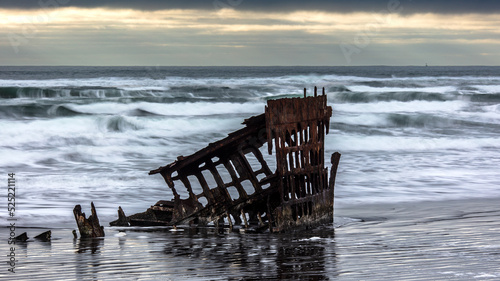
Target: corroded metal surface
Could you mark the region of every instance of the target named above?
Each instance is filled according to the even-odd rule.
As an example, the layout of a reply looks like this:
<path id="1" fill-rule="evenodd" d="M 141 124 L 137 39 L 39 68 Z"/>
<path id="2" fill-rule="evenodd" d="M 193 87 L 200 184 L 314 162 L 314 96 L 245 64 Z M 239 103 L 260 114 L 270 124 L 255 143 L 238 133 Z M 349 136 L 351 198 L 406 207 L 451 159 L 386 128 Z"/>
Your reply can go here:
<path id="1" fill-rule="evenodd" d="M 268 152 L 272 154 L 273 144 L 276 151 L 278 187 L 280 196 L 280 205 L 273 210 L 274 230 L 281 231 L 300 226 L 308 226 L 320 221 L 327 221 L 333 219 L 333 188 L 330 189 L 328 182 L 328 171 L 324 166 L 324 138 L 329 130 L 329 121 L 332 114 L 332 108 L 327 105 L 327 99 L 326 95 L 317 96 L 316 91 L 314 96 L 301 99 L 283 99 L 269 101 L 266 110 L 266 125 L 268 140 Z"/>
<path id="2" fill-rule="evenodd" d="M 268 229 L 273 232 L 278 232 L 317 225 L 333 221 L 333 201 L 334 181 L 340 154 L 336 153 L 332 156 L 332 167 L 329 178 L 324 163 L 324 138 L 328 131 L 332 108 L 327 105 L 326 95 L 317 96 L 315 88 L 315 97 L 269 100 L 264 113 L 245 120 L 245 127 L 187 157 L 179 156 L 175 162 L 152 171 L 148 174 L 161 174 L 174 195 L 171 201 L 160 201 L 143 213 L 127 217 L 131 225 L 176 225 L 187 224 L 206 225 L 213 222 L 217 227 L 224 223 L 231 227 L 238 225 L 259 230 Z M 267 150 L 271 156 L 274 147 L 276 157 L 276 169 L 273 173 L 260 148 L 268 145 Z M 203 192 L 195 193 L 199 186 Z"/>

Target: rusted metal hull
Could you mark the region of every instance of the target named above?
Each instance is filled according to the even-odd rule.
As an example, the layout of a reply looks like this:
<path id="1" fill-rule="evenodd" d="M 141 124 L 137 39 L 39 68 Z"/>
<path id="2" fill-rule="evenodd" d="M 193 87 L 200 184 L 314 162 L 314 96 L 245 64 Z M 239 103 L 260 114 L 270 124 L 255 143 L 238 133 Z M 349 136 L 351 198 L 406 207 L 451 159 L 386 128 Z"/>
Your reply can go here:
<path id="1" fill-rule="evenodd" d="M 213 224 L 218 227 L 224 224 L 230 227 L 238 226 L 262 230 L 267 229 L 272 232 L 282 232 L 333 222 L 334 183 L 340 156 L 337 152 L 332 155 L 330 174 L 324 164 L 324 138 L 328 131 L 332 108 L 327 106 L 326 95 L 317 96 L 315 88 L 315 97 L 269 100 L 264 114 L 245 119 L 245 127 L 187 157 L 179 156 L 175 162 L 152 171 L 148 174 L 161 174 L 174 195 L 172 201 L 159 201 L 145 212 L 127 217 L 131 225 L 202 225 Z M 276 170 L 273 172 L 260 149 L 266 145 L 270 156 L 275 149 Z M 196 195 L 192 186 L 201 187 L 202 192 Z M 180 187 L 185 192 L 178 192 Z"/>

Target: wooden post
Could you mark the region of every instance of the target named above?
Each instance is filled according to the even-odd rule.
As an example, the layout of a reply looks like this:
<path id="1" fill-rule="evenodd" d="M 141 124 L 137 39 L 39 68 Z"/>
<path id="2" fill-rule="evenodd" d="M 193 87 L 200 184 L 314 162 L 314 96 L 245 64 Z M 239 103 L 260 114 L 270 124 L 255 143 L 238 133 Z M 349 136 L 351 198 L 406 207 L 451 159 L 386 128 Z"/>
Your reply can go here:
<path id="1" fill-rule="evenodd" d="M 43 241 L 50 241 L 51 239 L 51 232 L 50 230 L 45 232 L 44 232 L 34 237 L 36 239 Z"/>
<path id="2" fill-rule="evenodd" d="M 118 220 L 111 222 L 110 223 L 111 226 L 129 226 L 129 223 L 127 218 L 121 206 L 119 206 L 118 211 Z"/>
<path id="3" fill-rule="evenodd" d="M 26 232 L 25 232 L 20 235 L 16 237 L 15 236 L 15 241 L 25 242 L 29 239 Z"/>
<path id="4" fill-rule="evenodd" d="M 104 237 L 105 235 L 103 226 L 100 225 L 98 217 L 93 202 L 91 202 L 91 208 L 92 216 L 91 214 L 87 220 L 85 213 L 81 212 L 81 205 L 76 205 L 73 211 L 75 218 L 81 237 L 81 238 L 85 238 Z"/>

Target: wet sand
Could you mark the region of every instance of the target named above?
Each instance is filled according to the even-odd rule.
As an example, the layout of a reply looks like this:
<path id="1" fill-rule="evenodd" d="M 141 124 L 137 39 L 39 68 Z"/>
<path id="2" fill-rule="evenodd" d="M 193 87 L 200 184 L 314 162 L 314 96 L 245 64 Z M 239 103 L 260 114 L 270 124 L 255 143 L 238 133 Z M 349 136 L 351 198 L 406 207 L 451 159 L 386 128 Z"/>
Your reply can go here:
<path id="1" fill-rule="evenodd" d="M 27 231 L 30 241 L 16 244 L 16 274 L 7 272 L 7 263 L 3 262 L 0 278 L 7 280 L 243 280 L 461 280 L 500 280 L 500 198 L 449 201 L 388 204 L 372 204 L 342 205 L 341 199 L 336 199 L 335 226 L 323 227 L 311 231 L 291 234 L 258 234 L 235 231 L 216 232 L 212 229 L 182 229 L 173 232 L 170 228 L 118 228 L 106 227 L 105 239 L 87 240 L 73 239 L 70 228 L 52 229 L 52 242 L 35 241 L 32 237 L 46 230 L 42 228 L 17 228 L 17 234 Z M 8 251 L 8 229 L 2 228 L 0 234 L 4 241 L 0 248 L 6 262 Z"/>
<path id="2" fill-rule="evenodd" d="M 500 220 L 500 199 L 477 199 L 437 202 L 402 203 L 393 205 L 375 205 L 338 208 L 337 213 L 349 217 L 356 217 L 364 221 L 359 223 L 337 228 L 335 232 L 336 252 L 339 264 L 343 265 L 339 275 L 346 280 L 380 280 L 384 279 L 399 280 L 500 280 Z"/>

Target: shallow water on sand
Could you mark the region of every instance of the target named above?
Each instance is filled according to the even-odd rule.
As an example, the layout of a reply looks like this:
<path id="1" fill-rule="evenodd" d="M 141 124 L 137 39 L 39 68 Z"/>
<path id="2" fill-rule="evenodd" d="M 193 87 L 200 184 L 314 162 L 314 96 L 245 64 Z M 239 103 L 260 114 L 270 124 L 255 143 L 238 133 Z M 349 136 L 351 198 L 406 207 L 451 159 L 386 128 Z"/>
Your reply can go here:
<path id="1" fill-rule="evenodd" d="M 17 266 L 15 275 L 7 275 L 5 270 L 1 275 L 12 280 L 28 280 L 37 275 L 37 280 L 268 280 L 470 280 L 498 280 L 500 273 L 498 266 L 500 259 L 500 199 L 410 203 L 392 205 L 358 205 L 344 206 L 336 210 L 335 227 L 331 226 L 293 234 L 260 234 L 235 231 L 207 229 L 180 229 L 173 231 L 169 228 L 106 228 L 106 238 L 91 240 L 72 239 L 71 229 L 54 229 L 52 242 L 30 241 L 16 245 Z M 20 232 L 27 231 L 31 238 L 45 229 L 16 229 Z M 6 230 L 2 228 L 2 238 L 6 235 Z"/>

